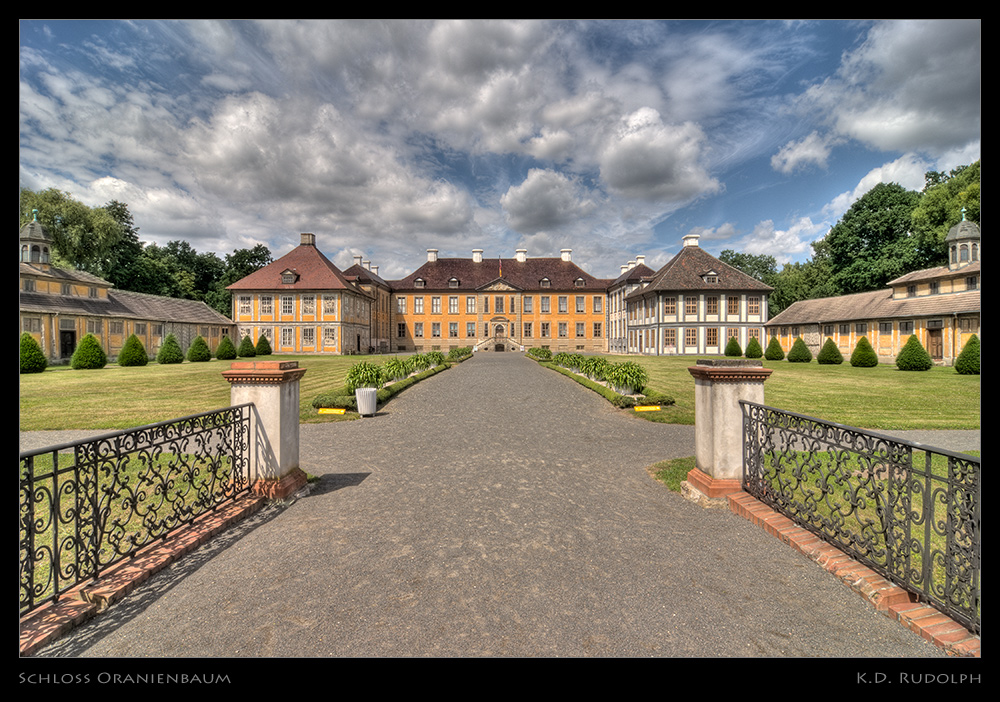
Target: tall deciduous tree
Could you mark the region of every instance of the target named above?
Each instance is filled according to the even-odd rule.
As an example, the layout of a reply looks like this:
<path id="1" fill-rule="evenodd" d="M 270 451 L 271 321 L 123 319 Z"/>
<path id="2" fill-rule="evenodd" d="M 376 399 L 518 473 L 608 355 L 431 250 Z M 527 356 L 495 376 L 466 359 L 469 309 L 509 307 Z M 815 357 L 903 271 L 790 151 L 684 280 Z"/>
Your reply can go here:
<path id="1" fill-rule="evenodd" d="M 921 254 L 925 260 L 925 267 L 947 264 L 947 250 L 945 238 L 949 230 L 963 218 L 978 224 L 980 220 L 980 200 L 981 160 L 967 166 L 961 166 L 946 173 L 931 171 L 924 175 L 926 185 L 919 202 L 912 214 L 912 224 Z"/>
<path id="2" fill-rule="evenodd" d="M 72 198 L 70 194 L 53 188 L 38 193 L 24 187 L 20 191 L 20 227 L 32 220 L 34 210 L 38 210 L 38 219 L 53 239 L 54 264 L 75 268 L 103 276 L 107 258 L 120 243 L 124 235 L 124 228 L 111 211 L 104 207 L 90 207 Z"/>
<path id="3" fill-rule="evenodd" d="M 920 194 L 914 191 L 907 191 L 901 185 L 880 183 L 855 202 L 823 239 L 814 243 L 815 256 L 829 262 L 832 274 L 832 281 L 839 295 L 882 289 L 892 279 L 923 267 L 915 239 L 911 233 L 911 215 L 920 200 Z"/>

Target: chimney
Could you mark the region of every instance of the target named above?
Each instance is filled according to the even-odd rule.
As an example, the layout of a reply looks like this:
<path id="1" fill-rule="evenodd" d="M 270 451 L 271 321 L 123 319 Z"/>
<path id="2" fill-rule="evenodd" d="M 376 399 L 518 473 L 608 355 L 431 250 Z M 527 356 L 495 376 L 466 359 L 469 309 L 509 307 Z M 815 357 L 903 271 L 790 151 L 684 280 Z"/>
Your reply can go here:
<path id="1" fill-rule="evenodd" d="M 378 271 L 379 267 L 376 265 L 377 266 L 373 266 L 369 269 L 377 276 L 378 275 Z"/>
<path id="2" fill-rule="evenodd" d="M 473 263 L 481 263 L 483 259 L 483 249 L 473 249 Z"/>
<path id="3" fill-rule="evenodd" d="M 315 235 L 312 233 L 300 233 L 300 245 L 311 246 L 315 246 Z"/>
<path id="4" fill-rule="evenodd" d="M 525 262 L 527 255 L 527 249 L 516 249 L 516 260 L 519 262 Z"/>
<path id="5" fill-rule="evenodd" d="M 636 258 L 636 265 L 644 265 L 645 255 L 637 255 Z"/>
<path id="6" fill-rule="evenodd" d="M 371 270 L 370 265 L 370 261 L 366 260 L 362 262 L 362 264 L 365 269 L 370 271 Z"/>
<path id="7" fill-rule="evenodd" d="M 634 268 L 635 267 L 637 262 L 634 260 L 630 260 L 627 265 L 627 269 L 630 270 Z"/>
<path id="8" fill-rule="evenodd" d="M 427 262 L 433 262 L 437 261 L 438 257 L 438 249 L 427 249 Z"/>
<path id="9" fill-rule="evenodd" d="M 571 260 L 571 249 L 561 249 L 561 258 L 563 261 L 570 262 Z"/>
<path id="10" fill-rule="evenodd" d="M 695 234 L 690 234 L 683 237 L 683 246 L 686 247 L 690 246 L 693 247 L 699 247 L 698 241 L 701 235 Z"/>
<path id="11" fill-rule="evenodd" d="M 360 255 L 355 255 L 354 257 L 353 255 L 354 265 L 356 265 L 361 266 L 363 257 Z"/>
<path id="12" fill-rule="evenodd" d="M 624 273 L 631 268 L 628 264 L 621 264 L 620 269 L 620 273 Z"/>

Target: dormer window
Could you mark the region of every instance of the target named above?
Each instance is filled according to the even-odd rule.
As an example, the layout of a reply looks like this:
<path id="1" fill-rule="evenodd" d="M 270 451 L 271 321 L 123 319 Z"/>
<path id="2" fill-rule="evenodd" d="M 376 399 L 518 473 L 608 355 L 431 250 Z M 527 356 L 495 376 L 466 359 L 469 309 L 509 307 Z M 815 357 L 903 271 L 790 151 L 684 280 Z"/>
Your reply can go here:
<path id="1" fill-rule="evenodd" d="M 550 281 L 547 277 L 540 280 L 540 287 L 543 288 L 551 288 L 551 283 Z"/>
<path id="2" fill-rule="evenodd" d="M 453 277 L 448 280 L 449 288 L 459 288 L 460 281 L 457 278 Z"/>
<path id="3" fill-rule="evenodd" d="M 414 282 L 414 287 L 417 288 L 424 288 L 425 286 L 425 281 L 421 278 L 417 278 Z"/>
<path id="4" fill-rule="evenodd" d="M 297 281 L 299 276 L 295 271 L 288 269 L 281 272 L 281 283 L 285 285 L 289 285 L 293 284 Z"/>
<path id="5" fill-rule="evenodd" d="M 715 271 L 710 271 L 703 275 L 703 279 L 706 284 L 718 284 L 718 275 Z"/>
<path id="6" fill-rule="evenodd" d="M 578 288 L 583 287 L 585 286 L 585 282 L 583 278 L 578 278 L 574 280 L 574 286 Z"/>

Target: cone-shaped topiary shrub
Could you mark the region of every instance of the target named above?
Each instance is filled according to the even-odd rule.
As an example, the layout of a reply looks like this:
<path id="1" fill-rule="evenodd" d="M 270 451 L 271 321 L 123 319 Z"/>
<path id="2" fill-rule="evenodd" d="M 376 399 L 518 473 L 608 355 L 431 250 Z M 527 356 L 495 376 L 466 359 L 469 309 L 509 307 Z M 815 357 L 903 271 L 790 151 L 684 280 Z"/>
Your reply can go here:
<path id="1" fill-rule="evenodd" d="M 20 340 L 20 373 L 39 373 L 44 371 L 47 366 L 47 360 L 38 343 L 31 334 L 24 332 Z"/>
<path id="2" fill-rule="evenodd" d="M 796 337 L 795 341 L 792 348 L 789 352 L 787 358 L 788 362 L 793 363 L 808 363 L 812 361 L 812 354 L 801 337 Z"/>
<path id="3" fill-rule="evenodd" d="M 726 345 L 724 353 L 726 357 L 740 357 L 743 353 L 738 341 L 735 337 L 731 337 Z"/>
<path id="4" fill-rule="evenodd" d="M 203 337 L 199 335 L 193 341 L 187 352 L 187 360 L 191 362 L 206 362 L 211 360 L 211 352 Z"/>
<path id="5" fill-rule="evenodd" d="M 878 357 L 867 338 L 862 336 L 859 340 L 850 358 L 850 364 L 854 367 L 875 367 L 879 364 Z"/>
<path id="6" fill-rule="evenodd" d="M 748 343 L 744 354 L 747 359 L 760 359 L 763 355 L 763 351 L 756 337 L 751 337 Z"/>
<path id="7" fill-rule="evenodd" d="M 141 340 L 133 333 L 126 341 L 117 358 L 117 364 L 120 366 L 144 366 L 148 364 L 149 358 L 145 348 Z"/>
<path id="8" fill-rule="evenodd" d="M 237 358 L 237 351 L 235 346 L 229 336 L 223 336 L 216 350 L 215 357 L 220 360 L 232 360 Z"/>
<path id="9" fill-rule="evenodd" d="M 95 369 L 104 368 L 107 364 L 107 357 L 99 342 L 93 334 L 87 334 L 80 341 L 71 359 L 71 367 L 75 369 Z"/>
<path id="10" fill-rule="evenodd" d="M 896 359 L 896 365 L 900 370 L 909 371 L 925 371 L 930 369 L 934 364 L 929 354 L 918 339 L 916 335 L 911 335 Z"/>
<path id="11" fill-rule="evenodd" d="M 256 353 L 255 345 L 253 343 L 249 335 L 248 335 L 243 338 L 236 354 L 240 357 L 255 357 Z"/>
<path id="12" fill-rule="evenodd" d="M 835 365 L 843 364 L 844 359 L 835 342 L 829 337 L 821 349 L 817 356 L 817 360 L 818 364 Z"/>
<path id="13" fill-rule="evenodd" d="M 764 359 L 774 361 L 782 360 L 786 357 L 777 337 L 772 337 L 764 354 Z"/>
<path id="14" fill-rule="evenodd" d="M 955 363 L 955 369 L 958 374 L 980 374 L 980 359 L 981 355 L 980 342 L 977 335 L 973 334 L 965 344 Z"/>
<path id="15" fill-rule="evenodd" d="M 184 358 L 183 352 L 176 338 L 173 334 L 168 334 L 158 351 L 156 357 L 157 364 L 179 364 L 183 362 Z"/>
<path id="16" fill-rule="evenodd" d="M 265 356 L 272 355 L 272 349 L 266 336 L 261 335 L 258 339 L 255 349 L 255 354 L 258 356 Z"/>

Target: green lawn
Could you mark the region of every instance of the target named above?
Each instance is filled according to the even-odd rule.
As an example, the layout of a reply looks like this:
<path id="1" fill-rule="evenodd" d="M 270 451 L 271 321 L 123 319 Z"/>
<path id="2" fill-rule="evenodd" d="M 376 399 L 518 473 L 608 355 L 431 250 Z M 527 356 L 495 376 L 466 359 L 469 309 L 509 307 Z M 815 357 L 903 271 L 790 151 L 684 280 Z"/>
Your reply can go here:
<path id="1" fill-rule="evenodd" d="M 886 364 L 873 368 L 854 368 L 847 364 L 837 366 L 764 361 L 765 366 L 775 370 L 765 384 L 765 404 L 835 422 L 873 429 L 974 429 L 980 427 L 980 376 L 962 376 L 949 367 L 937 367 L 925 372 L 904 372 Z M 100 370 L 73 370 L 67 367 L 50 368 L 43 373 L 20 375 L 20 430 L 122 429 L 229 406 L 230 387 L 220 372 L 229 368 L 229 362 L 215 361 L 139 367 L 109 366 Z M 644 418 L 680 423 L 694 423 L 694 381 L 687 369 L 695 363 L 697 357 L 632 357 L 648 369 L 650 387 L 676 398 L 676 405 Z M 303 422 L 338 421 L 338 415 L 317 415 L 310 403 L 317 394 L 342 386 L 349 367 L 366 358 L 382 363 L 386 356 L 309 356 L 273 355 L 267 359 L 296 361 L 307 370 L 300 387 L 300 417 Z M 622 356 L 608 356 L 609 360 L 620 361 Z"/>
<path id="2" fill-rule="evenodd" d="M 103 429 L 124 429 L 226 407 L 230 405 L 230 385 L 220 374 L 231 367 L 229 361 L 214 361 L 161 366 L 154 363 L 144 367 L 119 367 L 113 364 L 99 370 L 73 370 L 68 367 L 56 367 L 39 374 L 20 375 L 20 430 Z M 388 357 L 273 355 L 260 360 L 297 361 L 306 371 L 300 385 L 300 419 L 304 422 L 339 421 L 343 416 L 317 414 L 310 404 L 316 395 L 343 386 L 346 373 L 352 365 L 367 358 L 380 363 Z"/>
<path id="3" fill-rule="evenodd" d="M 935 367 L 925 372 L 899 371 L 894 365 L 883 365 L 873 368 L 855 368 L 846 363 L 839 365 L 827 365 L 764 361 L 764 366 L 774 370 L 764 385 L 764 403 L 783 410 L 817 417 L 821 419 L 864 428 L 889 430 L 930 429 L 980 429 L 980 376 L 960 375 L 951 367 Z M 697 357 L 685 357 L 631 357 L 646 368 L 649 375 L 649 387 L 676 398 L 676 406 L 668 409 L 676 423 L 694 423 L 694 381 L 687 369 L 695 364 Z M 608 356 L 609 361 L 621 361 L 622 356 Z"/>

